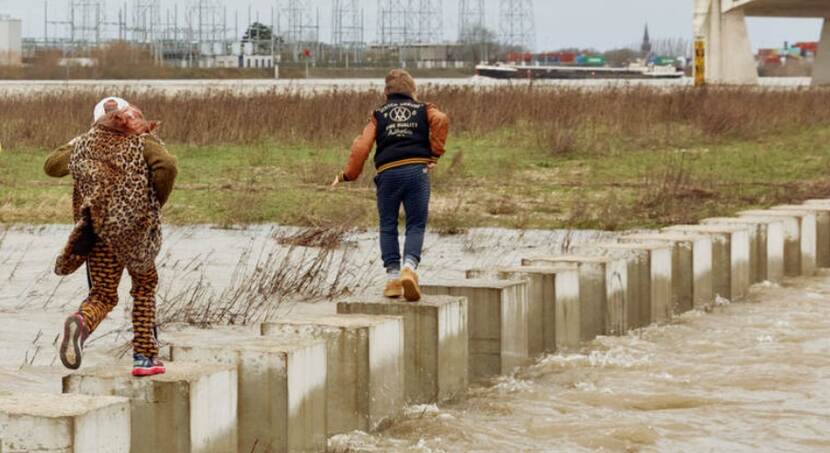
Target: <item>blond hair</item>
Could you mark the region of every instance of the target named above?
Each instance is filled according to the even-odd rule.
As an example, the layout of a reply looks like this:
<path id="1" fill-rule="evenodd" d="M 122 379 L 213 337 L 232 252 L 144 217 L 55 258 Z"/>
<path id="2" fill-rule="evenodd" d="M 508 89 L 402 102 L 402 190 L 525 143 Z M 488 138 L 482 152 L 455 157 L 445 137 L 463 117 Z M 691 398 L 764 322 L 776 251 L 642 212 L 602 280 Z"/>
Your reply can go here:
<path id="1" fill-rule="evenodd" d="M 400 69 L 393 69 L 387 74 L 385 81 L 385 87 L 384 94 L 388 96 L 392 94 L 402 94 L 415 98 L 416 86 L 414 78 L 407 71 Z"/>

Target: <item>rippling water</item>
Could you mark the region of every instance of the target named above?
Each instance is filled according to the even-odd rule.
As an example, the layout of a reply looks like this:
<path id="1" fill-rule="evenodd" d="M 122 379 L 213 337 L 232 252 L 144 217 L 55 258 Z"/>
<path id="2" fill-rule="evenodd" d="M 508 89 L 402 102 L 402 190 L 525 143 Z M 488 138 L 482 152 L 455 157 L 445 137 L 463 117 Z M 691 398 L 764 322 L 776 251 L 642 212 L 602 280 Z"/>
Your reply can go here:
<path id="1" fill-rule="evenodd" d="M 407 414 L 378 436 L 359 433 L 337 437 L 330 443 L 335 450 L 380 451 L 696 451 L 830 451 L 830 277 L 826 276 L 788 282 L 787 287 L 755 288 L 749 300 L 719 308 L 712 314 L 692 312 L 676 319 L 671 325 L 647 328 L 622 338 L 602 337 L 582 350 L 541 357 L 535 364 L 489 386 L 472 389 L 464 399 L 445 405 L 408 408 Z"/>

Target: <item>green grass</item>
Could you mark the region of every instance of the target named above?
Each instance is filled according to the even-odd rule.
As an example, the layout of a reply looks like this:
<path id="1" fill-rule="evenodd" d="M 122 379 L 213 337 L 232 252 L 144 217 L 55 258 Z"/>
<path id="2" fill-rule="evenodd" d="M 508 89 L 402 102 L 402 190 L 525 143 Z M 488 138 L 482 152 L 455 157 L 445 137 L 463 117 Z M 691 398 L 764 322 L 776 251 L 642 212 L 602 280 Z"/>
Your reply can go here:
<path id="1" fill-rule="evenodd" d="M 756 141 L 729 141 L 677 149 L 637 149 L 630 145 L 609 145 L 610 152 L 585 151 L 596 148 L 577 145 L 572 153 L 558 154 L 547 152 L 533 140 L 511 130 L 496 131 L 486 136 L 454 138 L 433 179 L 432 226 L 449 232 L 475 226 L 499 226 L 525 228 L 578 227 L 612 229 L 655 226 L 692 221 L 713 215 L 728 215 L 739 209 L 830 195 L 827 176 L 830 166 L 830 127 L 773 134 Z M 169 150 L 179 158 L 180 171 L 177 188 L 164 211 L 165 221 L 176 224 L 209 223 L 224 226 L 268 222 L 297 225 L 324 225 L 347 223 L 370 227 L 376 223 L 372 170 L 369 166 L 360 181 L 331 191 L 327 185 L 348 157 L 345 145 L 312 146 L 269 143 L 253 146 L 225 146 L 199 147 L 172 145 Z M 41 167 L 48 150 L 25 149 L 0 151 L 0 223 L 71 223 L 71 179 L 55 180 L 43 175 Z"/>

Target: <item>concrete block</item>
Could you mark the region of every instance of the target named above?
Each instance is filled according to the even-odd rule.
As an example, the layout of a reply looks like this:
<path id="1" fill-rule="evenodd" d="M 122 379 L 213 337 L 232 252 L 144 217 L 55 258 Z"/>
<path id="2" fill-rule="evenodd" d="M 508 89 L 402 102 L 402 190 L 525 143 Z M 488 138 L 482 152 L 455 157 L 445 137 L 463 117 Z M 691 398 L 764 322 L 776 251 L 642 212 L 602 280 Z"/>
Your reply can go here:
<path id="1" fill-rule="evenodd" d="M 502 374 L 506 374 L 516 367 L 526 364 L 529 357 L 527 347 L 527 308 L 528 286 L 527 282 L 484 280 L 433 280 L 421 285 L 424 293 L 428 295 L 448 295 L 458 297 L 464 297 L 468 300 L 469 374 L 470 380 L 478 380 Z"/>
<path id="2" fill-rule="evenodd" d="M 506 267 L 490 269 L 472 269 L 467 271 L 467 278 L 473 279 L 494 278 L 505 280 L 528 281 L 528 352 L 530 356 L 556 351 L 556 302 L 557 298 L 556 283 L 557 272 L 574 272 L 573 266 L 549 266 L 547 267 Z"/>
<path id="3" fill-rule="evenodd" d="M 729 225 L 746 226 L 750 228 L 750 283 L 757 283 L 765 281 L 778 282 L 783 278 L 784 242 L 784 228 L 782 223 L 773 219 L 766 220 L 747 218 L 727 218 L 711 218 L 702 220 L 701 223 L 705 225 Z"/>
<path id="4" fill-rule="evenodd" d="M 784 270 L 786 276 L 814 275 L 816 266 L 816 216 L 814 212 L 804 211 L 758 210 L 739 211 L 741 217 L 756 220 L 779 220 L 783 223 L 785 239 L 784 246 Z"/>
<path id="5" fill-rule="evenodd" d="M 426 404 L 444 401 L 467 390 L 468 382 L 469 339 L 468 334 L 468 301 L 462 297 L 438 296 L 426 296 L 418 303 L 395 301 L 383 298 L 370 298 L 349 300 L 338 303 L 338 314 L 388 315 L 402 317 L 404 325 L 404 350 L 406 401 L 411 404 Z"/>
<path id="6" fill-rule="evenodd" d="M 64 393 L 126 397 L 130 399 L 131 417 L 131 453 L 177 452 L 222 453 L 237 451 L 237 372 L 234 367 L 222 365 L 202 365 L 171 362 L 167 364 L 167 373 L 153 377 L 135 378 L 130 375 L 131 366 L 109 366 L 82 370 L 65 377 L 63 381 Z"/>
<path id="7" fill-rule="evenodd" d="M 601 244 L 594 244 L 586 246 L 573 247 L 568 251 L 572 254 L 580 256 L 606 256 L 626 261 L 627 277 L 625 300 L 625 331 L 642 327 L 641 313 L 649 302 L 643 298 L 642 294 L 645 280 L 649 279 L 647 253 L 642 250 L 623 249 L 606 247 Z M 628 244 L 621 244 L 622 248 Z"/>
<path id="8" fill-rule="evenodd" d="M 178 334 L 166 337 L 171 343 L 171 357 L 174 361 L 213 364 L 219 363 L 236 367 L 238 375 L 238 452 L 265 451 L 325 451 L 327 444 L 326 417 L 326 365 L 327 351 L 325 341 L 292 337 L 256 337 L 239 339 L 218 337 L 191 336 Z"/>
<path id="9" fill-rule="evenodd" d="M 750 285 L 750 252 L 749 227 L 745 226 L 719 225 L 676 225 L 663 230 L 682 234 L 705 235 L 712 238 L 712 255 L 713 289 L 715 294 L 732 300 L 736 300 L 746 296 Z"/>
<path id="10" fill-rule="evenodd" d="M 807 211 L 815 213 L 816 217 L 816 266 L 820 268 L 830 268 L 830 202 L 822 204 L 786 205 L 776 206 L 772 208 L 773 210 L 796 211 Z"/>
<path id="11" fill-rule="evenodd" d="M 621 335 L 626 333 L 628 324 L 627 317 L 628 277 L 627 273 L 628 265 L 627 260 L 608 256 L 555 256 L 525 259 L 521 263 L 526 266 L 537 266 L 570 264 L 576 267 L 579 273 L 580 319 L 580 331 L 583 341 L 589 341 L 599 335 Z"/>
<path id="12" fill-rule="evenodd" d="M 672 260 L 671 274 L 672 296 L 672 308 L 674 314 L 681 314 L 693 309 L 705 309 L 714 303 L 714 295 L 712 281 L 712 241 L 710 237 L 685 234 L 652 232 L 653 233 L 631 234 L 620 236 L 619 241 L 623 243 L 638 243 L 667 245 L 671 248 Z"/>
<path id="13" fill-rule="evenodd" d="M 108 453 L 129 453 L 131 436 L 130 427 L 130 409 L 129 400 L 125 398 L 105 396 L 39 394 L 0 394 L 0 451 L 7 453 L 74 453 L 85 452 Z"/>
<path id="14" fill-rule="evenodd" d="M 672 316 L 671 289 L 672 267 L 672 251 L 670 246 L 666 244 L 648 243 L 605 243 L 594 246 L 600 249 L 629 253 L 636 257 L 634 266 L 629 265 L 629 290 L 632 285 L 638 285 L 638 290 L 631 293 L 633 301 L 638 302 L 629 305 L 629 320 L 631 328 L 645 327 L 653 323 L 667 322 Z M 632 272 L 636 278 L 632 279 Z"/>
<path id="15" fill-rule="evenodd" d="M 337 315 L 311 318 L 300 317 L 276 320 L 262 325 L 262 335 L 293 336 L 324 339 L 327 345 L 327 428 L 329 435 L 345 433 L 356 430 L 373 431 L 384 421 L 396 416 L 405 404 L 404 326 L 402 318 L 388 316 Z"/>
<path id="16" fill-rule="evenodd" d="M 579 271 L 575 266 L 567 264 L 560 266 L 535 266 L 499 268 L 492 271 L 472 270 L 468 272 L 468 277 L 473 279 L 475 275 L 511 280 L 522 279 L 522 276 L 530 277 L 529 300 L 536 298 L 543 300 L 542 313 L 542 323 L 544 347 L 546 352 L 578 347 L 582 341 L 580 330 L 581 316 L 579 288 Z M 540 288 L 538 276 L 542 276 L 543 283 Z"/>

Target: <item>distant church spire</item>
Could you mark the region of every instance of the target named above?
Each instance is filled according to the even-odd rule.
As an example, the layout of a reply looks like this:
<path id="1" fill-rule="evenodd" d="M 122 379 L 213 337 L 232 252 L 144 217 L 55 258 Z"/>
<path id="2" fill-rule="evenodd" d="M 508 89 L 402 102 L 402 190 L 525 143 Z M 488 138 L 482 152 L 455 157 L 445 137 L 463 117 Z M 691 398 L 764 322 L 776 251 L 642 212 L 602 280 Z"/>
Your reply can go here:
<path id="1" fill-rule="evenodd" d="M 646 22 L 643 40 L 641 47 L 641 50 L 645 57 L 651 54 L 652 49 L 652 45 L 649 33 L 648 25 Z"/>

